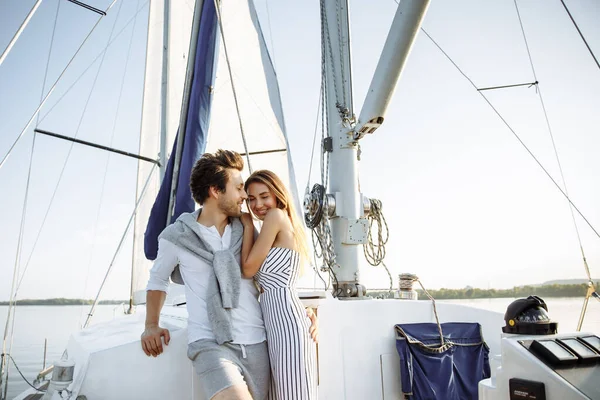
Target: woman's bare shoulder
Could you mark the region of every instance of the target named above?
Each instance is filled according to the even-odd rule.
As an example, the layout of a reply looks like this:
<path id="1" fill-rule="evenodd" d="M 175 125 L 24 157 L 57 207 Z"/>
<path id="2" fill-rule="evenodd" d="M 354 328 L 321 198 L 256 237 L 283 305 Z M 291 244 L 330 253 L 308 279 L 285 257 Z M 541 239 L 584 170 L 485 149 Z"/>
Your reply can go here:
<path id="1" fill-rule="evenodd" d="M 275 221 L 279 222 L 283 221 L 286 217 L 285 211 L 278 208 L 273 208 L 269 210 L 268 211 L 265 217 L 265 222 L 270 221 Z"/>

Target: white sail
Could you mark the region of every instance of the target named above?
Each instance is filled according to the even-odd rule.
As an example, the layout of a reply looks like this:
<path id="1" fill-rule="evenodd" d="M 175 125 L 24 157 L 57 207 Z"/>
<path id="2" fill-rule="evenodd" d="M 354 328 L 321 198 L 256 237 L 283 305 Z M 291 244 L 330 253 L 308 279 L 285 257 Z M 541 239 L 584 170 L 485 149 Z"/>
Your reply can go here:
<path id="1" fill-rule="evenodd" d="M 220 148 L 234 150 L 242 154 L 249 152 L 252 170 L 269 169 L 277 173 L 291 190 L 293 195 L 297 199 L 295 178 L 288 147 L 282 106 L 276 74 L 262 33 L 254 4 L 246 0 L 234 0 L 222 3 L 221 16 L 222 16 L 224 37 L 219 36 L 219 55 L 213 92 L 213 99 L 207 147 L 206 151 L 211 152 Z M 224 47 L 224 43 L 227 47 L 233 82 L 232 86 Z M 248 161 L 245 156 L 245 177 L 249 175 Z M 233 88 L 237 97 L 241 126 L 236 107 Z M 245 148 L 242 133 L 242 128 L 247 147 Z"/>
<path id="2" fill-rule="evenodd" d="M 299 199 L 285 131 L 283 112 L 276 74 L 262 33 L 254 4 L 248 0 L 234 0 L 221 3 L 221 13 L 224 37 L 218 29 L 218 55 L 206 152 L 213 152 L 220 148 L 234 150 L 242 154 L 246 153 L 241 132 L 243 128 L 252 169 L 269 169 L 277 173 L 289 188 L 299 207 Z M 155 157 L 160 151 L 161 113 L 161 91 L 163 48 L 164 1 L 152 1 L 150 9 L 144 99 L 140 146 L 140 154 Z M 166 111 L 167 151 L 171 151 L 179 123 L 193 13 L 193 9 L 188 2 L 170 2 L 169 14 L 169 44 L 166 53 L 168 58 Z M 135 305 L 145 302 L 145 288 L 151 263 L 144 257 L 144 234 L 153 203 L 160 186 L 160 177 L 157 173 L 136 214 L 133 257 L 132 290 Z M 140 163 L 138 170 L 138 193 L 153 166 L 147 163 Z M 234 97 L 234 87 L 239 107 L 239 119 Z M 245 178 L 250 172 L 246 156 Z M 227 63 L 224 43 L 227 47 L 230 59 Z M 233 75 L 233 86 L 230 78 L 229 67 Z"/>
<path id="3" fill-rule="evenodd" d="M 154 0 L 150 2 L 144 93 L 139 153 L 149 157 L 158 158 L 161 147 L 162 111 L 165 106 L 166 120 L 165 126 L 166 132 L 166 155 L 160 159 L 168 159 L 178 129 L 189 47 L 193 8 L 188 2 L 177 1 Z M 151 263 L 144 255 L 144 234 L 152 206 L 160 187 L 160 174 L 155 170 L 153 179 L 138 209 L 135 221 L 132 274 L 132 289 L 134 304 L 145 303 L 145 288 Z M 138 168 L 138 177 L 137 192 L 138 196 L 152 168 L 152 164 L 140 162 Z M 169 7 L 168 12 L 168 44 L 164 50 L 164 28 L 165 6 Z M 166 104 L 163 105 L 162 86 L 166 83 Z M 167 68 L 165 76 L 163 77 L 163 59 L 167 57 Z M 169 81 L 163 82 L 164 77 Z"/>

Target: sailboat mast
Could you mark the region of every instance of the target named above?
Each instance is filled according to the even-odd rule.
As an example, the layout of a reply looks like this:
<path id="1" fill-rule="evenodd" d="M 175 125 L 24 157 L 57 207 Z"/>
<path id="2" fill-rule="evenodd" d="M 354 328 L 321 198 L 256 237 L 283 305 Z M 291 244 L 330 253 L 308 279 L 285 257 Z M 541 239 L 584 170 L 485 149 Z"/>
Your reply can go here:
<path id="1" fill-rule="evenodd" d="M 324 26 L 323 43 L 325 54 L 326 104 L 328 115 L 328 135 L 331 141 L 325 145 L 326 151 L 330 151 L 329 184 L 328 191 L 336 200 L 335 217 L 330 220 L 336 261 L 340 268 L 336 270 L 337 284 L 336 290 L 340 297 L 351 297 L 362 296 L 363 289 L 360 285 L 359 265 L 362 255 L 361 238 L 349 234 L 355 225 L 363 223 L 363 210 L 358 181 L 358 142 L 353 139 L 352 128 L 353 104 L 348 5 L 347 0 L 325 0 L 322 4 L 322 15 Z M 363 233 L 367 229 L 358 229 Z"/>
<path id="2" fill-rule="evenodd" d="M 353 106 L 348 0 L 322 0 L 321 7 L 324 28 L 322 40 L 324 51 L 328 137 L 323 146 L 330 153 L 328 197 L 334 200 L 335 211 L 330 221 L 336 260 L 334 291 L 339 298 L 363 297 L 367 290 L 360 282 L 360 261 L 363 255 L 363 245 L 367 243 L 369 224 L 367 217 L 371 201 L 360 192 L 358 168 L 359 146 L 358 141 L 367 133 L 372 133 L 383 121 L 384 115 L 413 44 L 429 4 L 429 0 L 403 0 L 398 7 L 361 113 L 362 121 L 356 121 Z"/>

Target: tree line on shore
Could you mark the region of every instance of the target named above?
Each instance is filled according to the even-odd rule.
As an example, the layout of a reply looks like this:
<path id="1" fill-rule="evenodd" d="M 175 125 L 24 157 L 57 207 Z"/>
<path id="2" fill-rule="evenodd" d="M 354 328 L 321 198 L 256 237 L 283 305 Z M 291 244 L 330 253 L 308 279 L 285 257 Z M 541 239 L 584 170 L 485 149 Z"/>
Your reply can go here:
<path id="1" fill-rule="evenodd" d="M 25 299 L 17 301 L 17 305 L 23 306 L 30 305 L 92 305 L 94 300 L 88 299 L 79 299 L 57 298 L 52 298 L 50 299 Z M 120 304 L 124 303 L 128 304 L 130 302 L 127 300 L 103 300 L 98 303 L 100 305 L 109 305 Z M 0 303 L 0 305 L 9 305 L 9 302 L 5 301 Z"/>
<path id="2" fill-rule="evenodd" d="M 588 288 L 587 284 L 551 284 L 553 285 L 533 286 L 518 286 L 508 289 L 485 289 L 468 287 L 460 289 L 450 289 L 446 288 L 427 290 L 435 299 L 472 299 L 495 298 L 517 298 L 526 297 L 532 295 L 537 295 L 541 297 L 584 297 Z M 373 297 L 389 297 L 387 291 L 370 291 L 368 294 Z M 427 297 L 421 289 L 416 289 L 419 295 L 419 299 L 426 299 Z M 598 287 L 597 281 L 595 286 Z"/>
<path id="3" fill-rule="evenodd" d="M 587 284 L 551 284 L 553 285 L 531 286 L 517 286 L 510 289 L 485 289 L 468 287 L 461 289 L 450 289 L 446 288 L 427 290 L 436 299 L 471 299 L 494 298 L 515 298 L 526 297 L 530 295 L 537 295 L 541 297 L 584 297 L 588 288 Z M 51 298 L 53 299 L 30 299 L 18 300 L 17 304 L 22 306 L 31 305 L 92 305 L 94 300 L 83 299 Z M 389 291 L 369 291 L 368 294 L 372 297 L 379 297 L 383 298 L 392 297 Z M 101 305 L 127 304 L 129 300 L 103 300 L 98 303 Z M 420 299 L 427 298 L 421 289 L 417 289 Z M 8 302 L 0 302 L 0 305 L 8 305 Z M 598 287 L 598 281 L 595 286 Z"/>

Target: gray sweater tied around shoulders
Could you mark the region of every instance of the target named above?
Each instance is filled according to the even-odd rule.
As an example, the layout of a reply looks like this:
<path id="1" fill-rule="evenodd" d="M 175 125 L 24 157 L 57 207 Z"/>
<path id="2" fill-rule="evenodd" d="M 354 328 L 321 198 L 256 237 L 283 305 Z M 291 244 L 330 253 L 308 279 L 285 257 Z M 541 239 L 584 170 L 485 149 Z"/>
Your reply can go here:
<path id="1" fill-rule="evenodd" d="M 241 270 L 237 258 L 241 252 L 243 233 L 243 225 L 238 218 L 230 218 L 231 224 L 231 242 L 229 248 L 224 250 L 214 250 L 204 238 L 197 221 L 202 209 L 199 209 L 192 213 L 183 213 L 175 222 L 164 229 L 158 239 L 164 239 L 193 254 L 213 267 L 214 273 L 210 275 L 206 298 L 208 315 L 217 343 L 221 344 L 233 341 L 231 314 L 231 309 L 238 307 L 241 287 Z M 171 275 L 172 282 L 180 284 L 185 284 L 177 265 Z"/>

